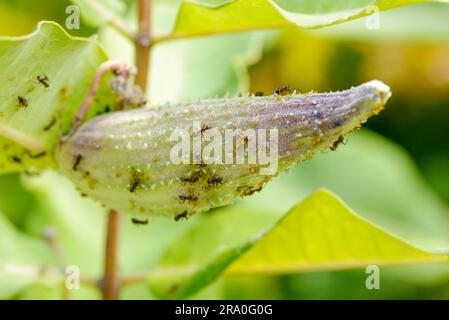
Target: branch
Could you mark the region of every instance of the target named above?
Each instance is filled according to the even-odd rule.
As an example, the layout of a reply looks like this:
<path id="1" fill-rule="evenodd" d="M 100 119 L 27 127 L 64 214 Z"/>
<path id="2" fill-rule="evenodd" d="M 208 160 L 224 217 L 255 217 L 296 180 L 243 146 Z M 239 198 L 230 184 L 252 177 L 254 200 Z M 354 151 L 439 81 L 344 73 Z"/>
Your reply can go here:
<path id="1" fill-rule="evenodd" d="M 108 216 L 108 223 L 106 247 L 104 276 L 103 281 L 103 298 L 106 300 L 115 300 L 119 297 L 120 283 L 118 264 L 118 252 L 119 232 L 121 220 L 121 214 L 114 210 L 110 210 Z M 151 0 L 139 0 L 139 35 L 135 38 L 136 50 L 136 62 L 138 71 L 136 79 L 136 82 L 145 93 L 147 88 L 149 69 L 149 63 L 151 47 Z M 84 117 L 86 110 L 80 110 L 80 116 Z M 89 99 L 93 99 L 94 93 L 88 96 Z M 85 102 L 90 106 L 92 100 Z"/>
<path id="2" fill-rule="evenodd" d="M 152 0 L 139 0 L 138 16 L 139 22 L 139 33 L 135 41 L 136 45 L 136 62 L 138 70 L 138 73 L 136 78 L 136 82 L 145 93 L 147 91 L 147 87 L 149 72 L 149 66 L 151 47 L 152 42 L 151 39 L 151 10 Z"/>
<path id="3" fill-rule="evenodd" d="M 118 261 L 118 248 L 120 229 L 121 219 L 121 214 L 114 210 L 110 210 L 108 214 L 108 221 L 106 245 L 104 275 L 102 286 L 103 288 L 103 300 L 115 300 L 118 298 L 120 285 Z"/>
<path id="4" fill-rule="evenodd" d="M 71 127 L 72 131 L 79 127 L 80 123 L 84 118 L 89 110 L 90 106 L 91 106 L 102 80 L 106 73 L 111 72 L 121 75 L 125 77 L 129 77 L 133 71 L 126 63 L 117 61 L 107 61 L 101 65 L 94 79 L 90 88 L 87 96 L 79 109 L 77 114 L 73 122 Z"/>
<path id="5" fill-rule="evenodd" d="M 6 274 L 24 276 L 32 276 L 44 279 L 48 277 L 58 278 L 65 279 L 66 275 L 64 270 L 60 268 L 49 266 L 42 266 L 25 264 L 17 263 L 5 263 L 0 265 L 0 271 Z M 87 277 L 80 277 L 80 283 L 93 287 L 98 287 L 98 283 L 96 279 L 91 278 Z"/>
<path id="6" fill-rule="evenodd" d="M 122 287 L 126 287 L 131 285 L 145 281 L 145 279 L 152 273 L 150 272 L 142 272 L 134 274 L 128 276 L 124 276 L 121 280 Z"/>

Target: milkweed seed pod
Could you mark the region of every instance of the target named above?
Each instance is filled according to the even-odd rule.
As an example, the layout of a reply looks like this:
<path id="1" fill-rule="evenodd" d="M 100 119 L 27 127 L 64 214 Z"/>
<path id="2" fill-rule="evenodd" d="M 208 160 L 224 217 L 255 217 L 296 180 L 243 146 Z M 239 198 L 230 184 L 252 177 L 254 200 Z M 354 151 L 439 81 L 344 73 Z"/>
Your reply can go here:
<path id="1" fill-rule="evenodd" d="M 282 96 L 254 96 L 218 99 L 116 112 L 97 117 L 86 123 L 73 133 L 61 140 L 56 152 L 56 157 L 61 171 L 72 180 L 83 193 L 113 209 L 152 216 L 168 216 L 178 220 L 209 209 L 229 204 L 239 196 L 246 196 L 260 190 L 274 176 L 300 162 L 310 158 L 319 151 L 327 149 L 335 150 L 347 134 L 364 122 L 371 116 L 379 113 L 391 95 L 390 88 L 378 81 L 372 81 L 342 92 L 300 95 L 295 93 Z"/>

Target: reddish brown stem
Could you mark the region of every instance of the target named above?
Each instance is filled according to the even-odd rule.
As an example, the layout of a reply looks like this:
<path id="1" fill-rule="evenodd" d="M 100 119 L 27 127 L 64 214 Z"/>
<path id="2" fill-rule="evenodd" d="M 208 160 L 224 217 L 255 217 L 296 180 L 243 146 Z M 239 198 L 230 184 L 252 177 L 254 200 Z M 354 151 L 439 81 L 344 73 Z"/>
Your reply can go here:
<path id="1" fill-rule="evenodd" d="M 113 72 L 129 77 L 132 72 L 132 68 L 129 67 L 126 63 L 117 61 L 107 61 L 101 65 L 95 77 L 89 90 L 88 94 L 82 104 L 78 111 L 77 115 L 72 123 L 72 130 L 76 129 L 84 118 L 89 110 L 90 106 L 91 106 L 102 80 L 106 73 Z"/>
<path id="2" fill-rule="evenodd" d="M 110 210 L 108 217 L 108 224 L 105 263 L 105 267 L 103 283 L 103 298 L 106 300 L 115 300 L 119 297 L 120 283 L 120 279 L 118 267 L 118 248 L 121 214 L 114 210 Z M 138 10 L 139 20 L 139 34 L 136 38 L 136 63 L 138 71 L 136 78 L 136 82 L 141 88 L 146 93 L 148 80 L 151 45 L 151 0 L 139 0 L 139 6 Z M 90 94 L 86 100 L 85 104 L 90 105 L 93 101 L 88 99 L 92 99 L 98 87 L 96 84 L 95 92 Z M 81 111 L 80 115 L 81 119 L 85 116 L 87 110 Z M 94 88 L 94 84 L 91 89 Z M 104 73 L 100 78 L 99 82 Z M 79 120 L 78 125 L 81 120 Z"/>
<path id="3" fill-rule="evenodd" d="M 136 64 L 138 69 L 138 73 L 136 78 L 136 82 L 141 88 L 146 93 L 147 88 L 149 72 L 149 68 L 151 45 L 151 4 L 152 0 L 139 0 L 138 14 L 139 22 L 139 33 L 136 40 Z"/>
<path id="4" fill-rule="evenodd" d="M 103 284 L 103 300 L 116 300 L 119 294 L 120 284 L 118 260 L 118 249 L 119 239 L 121 220 L 121 214 L 114 210 L 110 210 L 108 214 L 108 219 L 107 234 L 106 245 L 104 273 Z"/>

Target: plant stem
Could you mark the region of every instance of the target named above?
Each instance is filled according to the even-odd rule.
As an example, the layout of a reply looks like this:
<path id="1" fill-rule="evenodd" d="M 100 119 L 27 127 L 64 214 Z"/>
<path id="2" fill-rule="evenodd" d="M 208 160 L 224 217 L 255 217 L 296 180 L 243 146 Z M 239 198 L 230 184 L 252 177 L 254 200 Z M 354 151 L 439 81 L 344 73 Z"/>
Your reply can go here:
<path id="1" fill-rule="evenodd" d="M 141 87 L 142 91 L 147 92 L 147 87 L 149 72 L 149 68 L 151 45 L 151 10 L 152 0 L 139 0 L 138 14 L 139 24 L 139 33 L 135 41 L 136 45 L 136 64 L 138 69 L 138 73 L 136 79 L 136 83 Z"/>
<path id="2" fill-rule="evenodd" d="M 84 118 L 89 110 L 90 106 L 91 106 L 100 85 L 102 80 L 106 73 L 110 72 L 114 72 L 120 74 L 124 76 L 129 77 L 132 71 L 126 63 L 118 61 L 111 61 L 106 62 L 102 64 L 97 72 L 93 81 L 90 88 L 87 96 L 80 107 L 71 127 L 72 131 L 78 128 Z"/>
<path id="3" fill-rule="evenodd" d="M 121 219 L 121 214 L 116 211 L 111 209 L 108 214 L 108 219 L 107 234 L 106 245 L 104 273 L 103 284 L 103 300 L 115 300 L 118 298 L 120 285 L 119 273 L 118 258 L 118 247 L 119 239 Z"/>
<path id="4" fill-rule="evenodd" d="M 65 270 L 57 267 L 24 264 L 10 263 L 6 263 L 4 264 L 0 264 L 0 272 L 8 276 L 12 276 L 16 275 L 26 277 L 33 277 L 45 280 L 50 279 L 61 279 L 61 282 L 65 284 Z M 81 276 L 80 281 L 82 284 L 93 288 L 98 288 L 98 283 L 97 279 L 86 277 Z"/>
<path id="5" fill-rule="evenodd" d="M 110 210 L 108 216 L 108 222 L 106 246 L 105 261 L 105 266 L 103 284 L 103 298 L 106 300 L 116 300 L 119 295 L 120 285 L 120 280 L 118 264 L 118 246 L 121 218 L 121 214 L 114 210 Z M 136 63 L 138 71 L 136 79 L 136 84 L 140 86 L 142 91 L 146 93 L 148 80 L 151 45 L 151 0 L 139 0 L 138 14 L 139 18 L 139 35 L 135 38 L 136 52 Z"/>

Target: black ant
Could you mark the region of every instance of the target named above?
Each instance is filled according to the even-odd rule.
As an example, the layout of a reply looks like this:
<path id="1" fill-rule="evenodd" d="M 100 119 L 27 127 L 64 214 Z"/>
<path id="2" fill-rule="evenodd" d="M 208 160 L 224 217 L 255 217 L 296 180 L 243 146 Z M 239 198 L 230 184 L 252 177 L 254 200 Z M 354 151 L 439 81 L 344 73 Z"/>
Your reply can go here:
<path id="1" fill-rule="evenodd" d="M 50 130 L 56 123 L 57 121 L 58 120 L 54 117 L 53 117 L 49 124 L 44 127 L 43 130 L 46 131 Z"/>
<path id="2" fill-rule="evenodd" d="M 134 177 L 131 178 L 131 183 L 129 189 L 130 192 L 133 193 L 135 192 L 140 183 L 140 182 L 139 178 L 134 176 Z"/>
<path id="3" fill-rule="evenodd" d="M 199 177 L 194 175 L 192 176 L 187 178 L 181 177 L 180 180 L 183 184 L 190 183 L 188 184 L 193 184 L 199 181 Z"/>
<path id="4" fill-rule="evenodd" d="M 339 145 L 343 143 L 344 145 L 344 141 L 345 139 L 343 135 L 339 135 L 339 136 L 335 142 L 334 140 L 334 142 L 330 148 L 331 151 L 336 151 L 338 149 Z"/>
<path id="5" fill-rule="evenodd" d="M 17 156 L 13 156 L 12 159 L 14 162 L 18 163 L 22 163 L 22 159 L 21 158 Z"/>
<path id="6" fill-rule="evenodd" d="M 28 105 L 29 104 L 27 99 L 21 96 L 16 97 L 18 98 L 18 101 L 21 106 L 27 107 Z"/>
<path id="7" fill-rule="evenodd" d="M 42 152 L 35 154 L 30 154 L 29 157 L 35 159 L 36 159 L 46 156 L 47 152 L 46 151 L 42 151 Z"/>
<path id="8" fill-rule="evenodd" d="M 201 127 L 200 133 L 202 134 L 206 131 L 212 128 L 208 127 L 210 126 L 204 125 Z"/>
<path id="9" fill-rule="evenodd" d="M 207 181 L 208 185 L 212 187 L 217 187 L 223 184 L 223 178 L 221 177 L 215 176 L 211 176 Z"/>
<path id="10" fill-rule="evenodd" d="M 133 167 L 132 166 L 131 171 L 129 178 L 129 192 L 133 193 L 136 192 L 138 187 L 148 179 L 147 175 L 141 172 L 137 169 Z"/>
<path id="11" fill-rule="evenodd" d="M 188 217 L 188 213 L 187 211 L 183 211 L 182 213 L 175 216 L 175 221 L 177 222 L 181 220 L 182 219 L 187 219 Z"/>
<path id="12" fill-rule="evenodd" d="M 198 200 L 198 197 L 197 197 L 193 195 L 189 194 L 190 195 L 179 195 L 178 198 L 183 204 L 186 201 L 193 202 Z"/>
<path id="13" fill-rule="evenodd" d="M 207 130 L 211 129 L 210 127 L 206 125 L 202 125 L 200 129 L 194 133 L 196 134 L 194 135 L 203 135 Z"/>
<path id="14" fill-rule="evenodd" d="M 77 155 L 76 155 L 74 163 L 72 169 L 74 170 L 72 171 L 77 171 L 80 164 L 83 158 L 84 157 L 80 154 L 79 154 Z"/>
<path id="15" fill-rule="evenodd" d="M 140 220 L 136 218 L 132 218 L 132 223 L 138 225 L 147 225 L 148 223 L 148 219 L 142 220 Z"/>
<path id="16" fill-rule="evenodd" d="M 287 93 L 287 94 L 291 93 L 291 90 L 289 86 L 287 85 L 279 89 L 275 89 L 274 94 L 276 96 L 283 95 Z"/>
<path id="17" fill-rule="evenodd" d="M 201 160 L 201 163 L 200 163 L 196 165 L 200 168 L 204 168 L 207 167 L 207 164 L 205 163 Z"/>
<path id="18" fill-rule="evenodd" d="M 50 87 L 49 82 L 49 80 L 47 76 L 45 75 L 39 75 L 38 77 L 37 75 L 37 79 L 45 88 L 49 88 Z"/>

